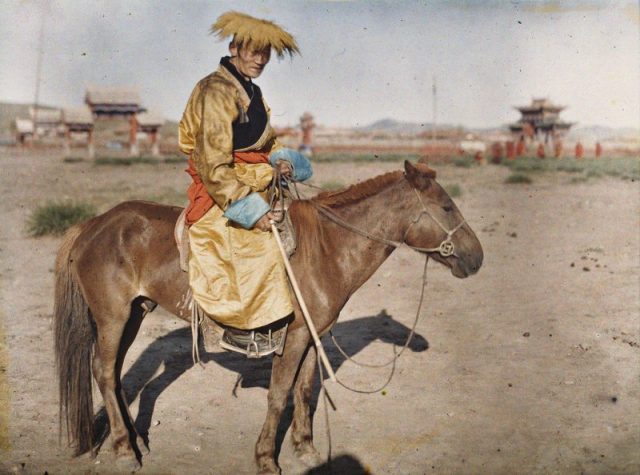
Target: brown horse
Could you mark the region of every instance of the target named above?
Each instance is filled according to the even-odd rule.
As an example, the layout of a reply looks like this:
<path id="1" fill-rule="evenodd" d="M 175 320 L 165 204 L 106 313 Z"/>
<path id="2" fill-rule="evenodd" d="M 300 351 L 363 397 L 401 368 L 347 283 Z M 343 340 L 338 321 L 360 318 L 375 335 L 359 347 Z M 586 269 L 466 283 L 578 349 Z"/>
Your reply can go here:
<path id="1" fill-rule="evenodd" d="M 134 470 L 140 467 L 139 454 L 146 448 L 133 423 L 120 381 L 122 363 L 145 315 L 157 304 L 183 319 L 190 320 L 188 277 L 181 269 L 172 231 L 181 208 L 145 202 L 126 202 L 68 231 L 56 259 L 55 318 L 55 345 L 59 382 L 61 417 L 66 420 L 68 438 L 79 454 L 92 449 L 94 415 L 91 388 L 91 374 L 98 384 L 108 416 L 118 465 L 124 469 Z M 400 171 L 388 173 L 337 192 L 323 193 L 309 200 L 295 201 L 289 209 L 298 237 L 298 247 L 290 262 L 300 279 L 301 289 L 319 334 L 330 331 L 350 296 L 371 276 L 395 248 L 391 242 L 402 242 L 421 250 L 449 268 L 454 276 L 462 278 L 477 272 L 482 263 L 483 253 L 479 241 L 449 196 L 435 181 L 435 173 L 426 166 L 405 163 L 405 174 Z M 280 473 L 275 457 L 276 431 L 289 394 L 293 386 L 294 406 L 292 436 L 296 454 L 308 464 L 320 459 L 313 445 L 309 402 L 316 365 L 316 351 L 300 310 L 297 306 L 283 353 L 273 359 L 266 420 L 255 447 L 255 455 L 259 473 Z M 454 253 L 435 251 L 442 242 L 453 244 Z M 355 228 L 366 231 L 371 238 L 363 237 Z"/>

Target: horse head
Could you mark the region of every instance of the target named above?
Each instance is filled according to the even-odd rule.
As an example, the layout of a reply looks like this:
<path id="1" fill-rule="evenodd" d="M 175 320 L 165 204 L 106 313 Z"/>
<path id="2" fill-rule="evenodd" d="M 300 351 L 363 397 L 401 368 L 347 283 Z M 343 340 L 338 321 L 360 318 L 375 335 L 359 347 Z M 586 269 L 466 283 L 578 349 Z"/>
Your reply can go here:
<path id="1" fill-rule="evenodd" d="M 414 165 L 405 160 L 405 178 L 412 189 L 411 194 L 416 196 L 415 203 L 408 207 L 409 220 L 404 237 L 404 242 L 411 247 L 421 252 L 425 252 L 432 258 L 450 268 L 453 275 L 459 278 L 464 278 L 477 272 L 482 264 L 483 252 L 480 242 L 449 195 L 435 180 L 436 172 L 423 164 Z"/>

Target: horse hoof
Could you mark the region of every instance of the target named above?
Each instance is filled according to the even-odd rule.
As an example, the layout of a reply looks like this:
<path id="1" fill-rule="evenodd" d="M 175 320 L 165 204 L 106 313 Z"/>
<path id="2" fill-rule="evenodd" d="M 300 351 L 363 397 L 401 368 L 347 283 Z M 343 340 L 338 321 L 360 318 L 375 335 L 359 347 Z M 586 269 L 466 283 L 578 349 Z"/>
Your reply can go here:
<path id="1" fill-rule="evenodd" d="M 257 475 L 281 475 L 281 471 L 279 467 L 274 463 L 272 462 L 273 463 L 269 463 L 263 464 L 262 464 L 261 468 L 260 466 L 257 472 Z"/>
<path id="2" fill-rule="evenodd" d="M 123 473 L 131 473 L 135 472 L 141 468 L 141 464 L 140 463 L 135 456 L 124 456 L 116 459 L 116 465 L 119 471 Z"/>
<path id="3" fill-rule="evenodd" d="M 151 452 L 149 448 L 142 437 L 138 436 L 136 439 L 136 444 L 142 456 L 147 455 Z"/>
<path id="4" fill-rule="evenodd" d="M 298 460 L 308 468 L 313 468 L 323 464 L 325 461 L 317 451 L 315 448 L 311 447 L 306 449 L 296 451 L 295 453 Z"/>

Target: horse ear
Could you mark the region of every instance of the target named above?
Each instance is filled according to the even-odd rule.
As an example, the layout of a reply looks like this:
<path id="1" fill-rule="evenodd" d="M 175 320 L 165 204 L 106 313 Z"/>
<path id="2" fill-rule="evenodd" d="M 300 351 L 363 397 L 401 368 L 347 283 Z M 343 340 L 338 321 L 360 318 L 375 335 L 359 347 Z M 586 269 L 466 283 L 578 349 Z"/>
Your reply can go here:
<path id="1" fill-rule="evenodd" d="M 405 160 L 404 165 L 405 171 L 405 175 L 408 181 L 416 188 L 420 190 L 425 190 L 430 187 L 431 183 L 430 177 L 424 175 L 419 169 L 409 162 L 410 161 Z"/>

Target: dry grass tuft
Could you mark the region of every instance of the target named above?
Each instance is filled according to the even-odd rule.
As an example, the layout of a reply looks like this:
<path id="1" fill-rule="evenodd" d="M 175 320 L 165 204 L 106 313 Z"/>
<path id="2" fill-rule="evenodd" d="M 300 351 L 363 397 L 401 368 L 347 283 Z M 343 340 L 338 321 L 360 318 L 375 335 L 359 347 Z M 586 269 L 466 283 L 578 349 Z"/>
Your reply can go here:
<path id="1" fill-rule="evenodd" d="M 73 203 L 53 202 L 38 207 L 30 216 L 27 223 L 27 230 L 30 235 L 35 237 L 47 235 L 62 235 L 67 229 L 73 225 L 91 218 L 96 215 L 96 211 L 93 205 L 86 203 Z"/>

